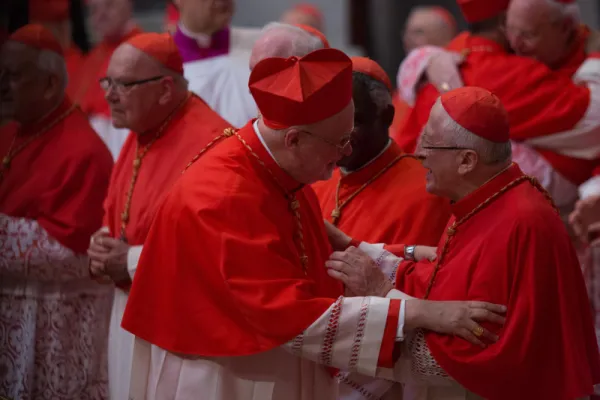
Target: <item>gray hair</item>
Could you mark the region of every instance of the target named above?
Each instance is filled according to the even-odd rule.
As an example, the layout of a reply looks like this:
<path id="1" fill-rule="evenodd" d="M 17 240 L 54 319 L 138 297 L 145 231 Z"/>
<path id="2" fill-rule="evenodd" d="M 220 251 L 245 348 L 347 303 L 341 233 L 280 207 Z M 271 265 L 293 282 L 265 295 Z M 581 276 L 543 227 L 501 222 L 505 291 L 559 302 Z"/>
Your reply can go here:
<path id="1" fill-rule="evenodd" d="M 287 41 L 286 49 L 289 53 L 289 56 L 294 56 L 301 57 L 316 50 L 324 48 L 324 45 L 321 39 L 299 27 L 293 25 L 277 22 L 271 22 L 263 27 L 261 34 L 261 38 L 267 35 L 277 33 L 279 38 L 283 41 Z"/>
<path id="2" fill-rule="evenodd" d="M 488 165 L 492 165 L 512 160 L 512 151 L 510 142 L 500 143 L 493 142 L 476 135 L 463 127 L 450 117 L 444 108 L 441 104 L 439 97 L 435 105 L 444 115 L 443 119 L 444 123 L 443 130 L 453 141 L 452 145 L 458 147 L 473 149 L 478 155 L 483 164 Z"/>
<path id="3" fill-rule="evenodd" d="M 63 57 L 56 53 L 51 51 L 45 50 L 40 50 L 37 61 L 37 65 L 39 69 L 43 71 L 56 76 L 59 78 L 63 91 L 67 89 L 66 88 L 68 83 L 68 74 L 65 61 Z"/>

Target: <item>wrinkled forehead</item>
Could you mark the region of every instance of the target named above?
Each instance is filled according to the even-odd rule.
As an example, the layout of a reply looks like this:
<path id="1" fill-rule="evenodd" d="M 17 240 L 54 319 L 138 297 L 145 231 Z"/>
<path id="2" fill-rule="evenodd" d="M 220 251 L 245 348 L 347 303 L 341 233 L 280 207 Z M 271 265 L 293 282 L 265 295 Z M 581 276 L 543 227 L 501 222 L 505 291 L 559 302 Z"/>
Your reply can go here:
<path id="1" fill-rule="evenodd" d="M 550 10 L 551 6 L 547 0 L 511 0 L 507 13 L 507 22 L 508 26 L 517 24 L 529 27 L 545 22 L 549 22 L 548 18 L 552 16 Z"/>

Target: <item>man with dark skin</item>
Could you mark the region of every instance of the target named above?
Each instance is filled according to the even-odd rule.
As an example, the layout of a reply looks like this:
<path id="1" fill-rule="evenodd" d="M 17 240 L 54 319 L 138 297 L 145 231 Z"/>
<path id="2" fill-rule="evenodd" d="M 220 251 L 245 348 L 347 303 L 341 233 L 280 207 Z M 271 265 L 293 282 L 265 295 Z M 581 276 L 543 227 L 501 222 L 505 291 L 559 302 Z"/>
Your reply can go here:
<path id="1" fill-rule="evenodd" d="M 339 161 L 338 168 L 331 179 L 314 184 L 325 218 L 355 238 L 376 243 L 416 243 L 432 246 L 436 246 L 450 214 L 448 202 L 436 196 L 427 193 L 425 189 L 425 170 L 416 159 L 403 153 L 389 137 L 389 127 L 394 117 L 391 93 L 391 84 L 388 77 L 378 64 L 368 58 L 354 57 L 353 62 L 353 97 L 355 108 L 352 144 L 353 152 Z"/>

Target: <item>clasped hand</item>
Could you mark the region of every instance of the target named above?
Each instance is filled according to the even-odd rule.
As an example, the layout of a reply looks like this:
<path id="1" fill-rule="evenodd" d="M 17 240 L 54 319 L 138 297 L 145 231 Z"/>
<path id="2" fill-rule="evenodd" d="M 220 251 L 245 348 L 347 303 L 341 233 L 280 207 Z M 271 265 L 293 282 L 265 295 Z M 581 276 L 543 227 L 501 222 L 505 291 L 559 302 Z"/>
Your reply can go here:
<path id="1" fill-rule="evenodd" d="M 90 259 L 90 275 L 101 283 L 108 283 L 112 282 L 119 283 L 131 281 L 127 268 L 127 254 L 130 247 L 122 241 L 110 237 L 105 229 L 101 229 L 92 236 L 87 253 Z"/>

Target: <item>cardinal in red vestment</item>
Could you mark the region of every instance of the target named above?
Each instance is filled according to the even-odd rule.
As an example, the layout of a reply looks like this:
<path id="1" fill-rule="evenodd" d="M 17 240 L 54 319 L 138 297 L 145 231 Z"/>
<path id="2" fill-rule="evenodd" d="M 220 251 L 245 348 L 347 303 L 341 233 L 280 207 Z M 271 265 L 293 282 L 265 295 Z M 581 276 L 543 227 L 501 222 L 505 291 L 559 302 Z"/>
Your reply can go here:
<path id="1" fill-rule="evenodd" d="M 445 199 L 427 193 L 425 189 L 425 170 L 416 158 L 401 151 L 397 144 L 389 138 L 388 129 L 394 114 L 391 98 L 391 84 L 388 76 L 375 61 L 362 57 L 353 57 L 353 96 L 355 107 L 355 121 L 352 143 L 353 153 L 338 161 L 339 168 L 334 171 L 332 179 L 315 183 L 313 187 L 319 199 L 322 211 L 326 219 L 354 238 L 373 243 L 409 243 L 433 246 L 437 244 L 450 215 L 449 202 Z"/>
<path id="2" fill-rule="evenodd" d="M 63 49 L 52 33 L 40 25 L 30 24 L 13 33 L 3 47 L 0 59 L 0 70 L 7 72 L 9 87 L 2 95 L 0 107 L 11 111 L 11 122 L 0 129 L 0 276 L 0 330 L 4 332 L 20 332 L 17 336 L 5 335 L 0 337 L 0 358 L 9 370 L 0 376 L 0 393 L 14 399 L 81 398 L 107 399 L 106 339 L 110 314 L 111 294 L 108 288 L 89 279 L 87 259 L 84 255 L 92 234 L 101 227 L 102 209 L 112 167 L 112 159 L 106 147 L 93 131 L 83 113 L 65 94 L 67 79 Z"/>
<path id="3" fill-rule="evenodd" d="M 499 329 L 485 324 L 474 324 L 469 331 L 487 343 L 485 332 L 489 330 L 499 336 L 499 341 L 479 348 L 457 338 L 424 331 L 418 332 L 409 350 L 414 369 L 425 380 L 408 382 L 405 393 L 421 393 L 417 398 L 440 399 L 472 398 L 472 393 L 487 399 L 578 399 L 593 394 L 593 384 L 600 382 L 600 360 L 583 279 L 574 249 L 549 195 L 534 178 L 524 175 L 518 166 L 511 162 L 511 147 L 509 141 L 509 119 L 498 98 L 482 88 L 467 87 L 443 94 L 435 103 L 416 152 L 427 169 L 427 191 L 452 199 L 452 217 L 439 244 L 436 261 L 403 261 L 398 265 L 396 287 L 410 295 L 433 300 L 484 300 L 508 305 L 506 324 Z M 328 264 L 332 275 L 338 277 L 359 295 L 369 294 L 352 285 L 351 275 L 356 275 L 367 258 L 354 247 L 343 253 L 335 253 Z M 394 257 L 383 252 L 374 258 L 394 262 Z M 452 386 L 452 379 L 461 386 Z"/>
<path id="4" fill-rule="evenodd" d="M 206 146 L 168 194 L 158 210 L 144 246 L 123 319 L 123 327 L 136 336 L 130 397 L 134 399 L 186 399 L 200 391 L 213 399 L 241 400 L 252 399 L 336 399 L 337 384 L 325 367 L 341 367 L 374 375 L 379 366 L 393 366 L 392 350 L 405 325 L 422 324 L 433 328 L 437 307 L 470 307 L 474 304 L 448 304 L 383 297 L 344 297 L 342 285 L 328 276 L 324 264 L 331 251 L 316 196 L 308 184 L 330 177 L 337 161 L 351 152 L 350 135 L 353 127 L 352 62 L 342 51 L 324 48 L 300 58 L 268 58 L 256 64 L 248 84 L 262 115 L 238 131 L 225 131 L 219 143 Z M 486 304 L 479 307 L 500 311 L 503 307 Z"/>
<path id="5" fill-rule="evenodd" d="M 102 85 L 113 114 L 112 119 L 118 126 L 132 130 L 114 168 L 105 205 L 104 226 L 93 238 L 88 253 L 91 259 L 91 274 L 97 277 L 107 277 L 116 285 L 109 340 L 109 375 L 111 398 L 128 398 L 133 346 L 133 337 L 120 327 L 130 285 L 135 273 L 140 254 L 156 210 L 165 195 L 193 157 L 212 140 L 220 136 L 229 125 L 203 102 L 200 98 L 188 91 L 187 81 L 183 77 L 183 61 L 170 34 L 143 33 L 131 38 L 115 50 Z M 137 75 L 141 83 L 131 90 L 119 85 L 125 78 Z M 169 89 L 166 95 L 163 90 L 165 86 Z"/>

